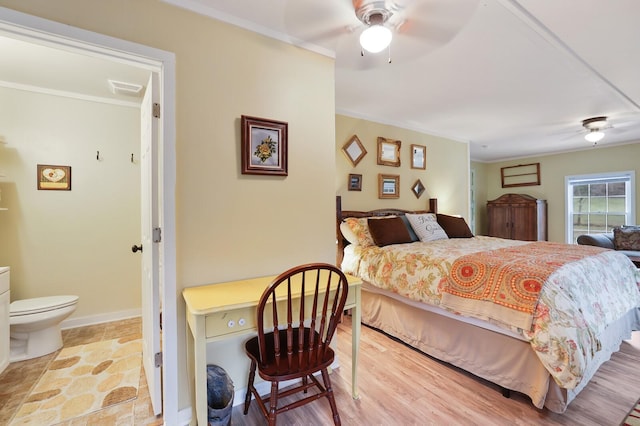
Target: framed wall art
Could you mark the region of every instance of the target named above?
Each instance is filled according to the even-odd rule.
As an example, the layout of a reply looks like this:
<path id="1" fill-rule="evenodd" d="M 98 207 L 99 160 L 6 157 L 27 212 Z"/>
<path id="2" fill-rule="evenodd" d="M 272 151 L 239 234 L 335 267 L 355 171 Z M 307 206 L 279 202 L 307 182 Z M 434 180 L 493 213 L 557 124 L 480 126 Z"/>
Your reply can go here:
<path id="1" fill-rule="evenodd" d="M 381 137 L 378 137 L 377 142 L 378 142 L 377 163 L 379 165 L 385 165 L 397 167 L 400 167 L 400 154 L 401 140 L 394 140 Z"/>
<path id="2" fill-rule="evenodd" d="M 426 146 L 411 144 L 411 169 L 426 169 Z"/>
<path id="3" fill-rule="evenodd" d="M 366 150 L 357 136 L 354 135 L 343 145 L 342 150 L 355 168 L 357 165 L 367 153 Z"/>
<path id="4" fill-rule="evenodd" d="M 425 188 L 420 179 L 418 179 L 413 185 L 411 189 L 415 196 L 418 198 L 422 195 L 426 188 Z"/>
<path id="5" fill-rule="evenodd" d="M 349 174 L 348 183 L 348 190 L 351 191 L 361 191 L 362 179 L 362 175 L 360 174 Z"/>
<path id="6" fill-rule="evenodd" d="M 71 190 L 71 166 L 49 165 L 45 165 L 37 164 L 37 190 Z"/>
<path id="7" fill-rule="evenodd" d="M 288 123 L 286 122 L 247 116 L 242 115 L 241 120 L 241 160 L 242 174 L 277 175 L 284 176 L 288 175 L 287 143 Z"/>
<path id="8" fill-rule="evenodd" d="M 378 174 L 378 185 L 379 199 L 399 198 L 399 192 L 400 176 L 396 175 Z"/>
<path id="9" fill-rule="evenodd" d="M 502 188 L 526 186 L 533 186 L 540 185 L 541 182 L 540 177 L 540 163 L 531 163 L 529 164 L 523 164 L 515 166 L 503 167 L 501 169 L 501 178 Z"/>

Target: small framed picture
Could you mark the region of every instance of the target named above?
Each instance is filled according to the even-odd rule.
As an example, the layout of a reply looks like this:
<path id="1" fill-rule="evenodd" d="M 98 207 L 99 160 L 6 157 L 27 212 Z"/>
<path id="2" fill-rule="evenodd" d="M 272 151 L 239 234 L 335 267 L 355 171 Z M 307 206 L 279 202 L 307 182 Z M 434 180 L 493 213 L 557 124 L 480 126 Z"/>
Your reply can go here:
<path id="1" fill-rule="evenodd" d="M 49 165 L 45 165 L 37 164 L 37 190 L 64 190 L 71 191 L 71 166 Z"/>
<path id="2" fill-rule="evenodd" d="M 425 190 L 425 188 L 420 179 L 419 179 L 413 184 L 412 189 L 412 191 L 416 197 L 416 198 L 420 198 L 420 197 L 423 193 Z"/>
<path id="3" fill-rule="evenodd" d="M 351 191 L 361 191 L 362 178 L 362 174 L 349 174 L 348 185 L 348 190 Z"/>
<path id="4" fill-rule="evenodd" d="M 401 141 L 378 137 L 377 141 L 378 143 L 378 148 L 377 165 L 385 165 L 397 167 L 400 167 L 400 153 Z"/>
<path id="5" fill-rule="evenodd" d="M 288 123 L 279 121 L 247 116 L 242 115 L 241 120 L 241 174 L 248 174 L 275 175 L 288 176 L 287 146 L 287 137 Z"/>
<path id="6" fill-rule="evenodd" d="M 342 150 L 355 168 L 357 165 L 367 153 L 366 150 L 357 136 L 354 135 L 343 145 Z"/>
<path id="7" fill-rule="evenodd" d="M 379 199 L 386 199 L 399 198 L 399 192 L 400 176 L 396 175 L 378 174 L 378 181 Z"/>
<path id="8" fill-rule="evenodd" d="M 412 144 L 411 147 L 412 158 L 411 169 L 426 169 L 426 146 Z"/>

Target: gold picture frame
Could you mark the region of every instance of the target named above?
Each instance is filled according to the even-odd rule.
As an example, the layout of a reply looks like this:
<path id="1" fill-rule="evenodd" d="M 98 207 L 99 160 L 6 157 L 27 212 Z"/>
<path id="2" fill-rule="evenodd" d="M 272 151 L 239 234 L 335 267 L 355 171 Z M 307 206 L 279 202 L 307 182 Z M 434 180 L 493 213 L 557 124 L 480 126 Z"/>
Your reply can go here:
<path id="1" fill-rule="evenodd" d="M 418 198 L 423 194 L 426 188 L 425 187 L 422 183 L 420 179 L 418 179 L 413 185 L 411 189 L 417 199 Z"/>
<path id="2" fill-rule="evenodd" d="M 37 190 L 62 190 L 71 191 L 71 166 L 47 165 L 37 164 Z"/>
<path id="3" fill-rule="evenodd" d="M 411 169 L 419 169 L 426 170 L 426 146 L 413 144 L 411 146 Z"/>
<path id="4" fill-rule="evenodd" d="M 401 140 L 395 140 L 379 137 L 377 139 L 378 148 L 377 153 L 377 165 L 384 165 L 396 167 L 400 167 L 401 163 L 400 156 Z"/>
<path id="5" fill-rule="evenodd" d="M 354 135 L 343 145 L 342 150 L 347 157 L 351 162 L 355 168 L 358 164 L 367 153 L 365 148 L 357 136 L 358 135 Z"/>
<path id="6" fill-rule="evenodd" d="M 400 182 L 400 175 L 378 174 L 378 199 L 392 199 L 399 198 Z"/>

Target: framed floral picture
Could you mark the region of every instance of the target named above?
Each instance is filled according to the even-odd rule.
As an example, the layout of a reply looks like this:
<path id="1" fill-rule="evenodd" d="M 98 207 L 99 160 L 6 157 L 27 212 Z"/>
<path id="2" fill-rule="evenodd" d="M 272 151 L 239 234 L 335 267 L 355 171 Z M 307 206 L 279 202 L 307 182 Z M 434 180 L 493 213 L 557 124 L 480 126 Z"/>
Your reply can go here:
<path id="1" fill-rule="evenodd" d="M 64 190 L 71 191 L 71 166 L 45 165 L 37 164 L 37 190 Z"/>
<path id="2" fill-rule="evenodd" d="M 247 116 L 242 115 L 241 120 L 241 170 L 242 174 L 250 174 L 273 175 L 288 176 L 287 146 L 287 137 L 288 123 L 279 121 Z"/>

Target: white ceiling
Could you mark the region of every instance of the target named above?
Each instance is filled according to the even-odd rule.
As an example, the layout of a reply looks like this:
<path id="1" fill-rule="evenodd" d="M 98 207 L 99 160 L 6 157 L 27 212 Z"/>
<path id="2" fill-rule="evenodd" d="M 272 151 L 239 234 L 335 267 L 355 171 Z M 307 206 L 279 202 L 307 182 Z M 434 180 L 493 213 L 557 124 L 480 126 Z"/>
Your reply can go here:
<path id="1" fill-rule="evenodd" d="M 388 53 L 361 56 L 357 38 L 363 27 L 356 17 L 351 0 L 163 0 L 169 3 L 336 58 L 336 112 L 468 142 L 473 160 L 490 161 L 590 148 L 591 144 L 585 141 L 581 120 L 598 115 L 609 116 L 613 125 L 598 147 L 640 141 L 640 0 L 572 0 L 552 1 L 530 0 L 385 0 L 394 7 L 393 24 L 398 26 L 391 47 L 392 63 L 387 63 Z M 55 93 L 135 106 L 140 99 L 110 93 L 107 79 L 145 85 L 150 72 L 138 68 L 3 37 L 0 33 L 0 85 L 22 89 Z M 369 3 L 374 0 L 353 0 L 357 3 Z"/>
<path id="2" fill-rule="evenodd" d="M 394 25 L 405 21 L 396 32 L 391 47 L 392 63 L 387 63 L 387 53 L 361 56 L 357 38 L 363 27 L 356 17 L 352 0 L 164 0 L 169 3 L 328 55 L 336 58 L 336 112 L 469 142 L 472 160 L 489 161 L 589 148 L 593 145 L 585 141 L 581 120 L 595 116 L 609 116 L 613 125 L 598 146 L 640 141 L 640 0 L 561 0 L 385 0 L 395 8 Z M 354 3 L 369 3 L 373 0 L 354 0 Z"/>
<path id="3" fill-rule="evenodd" d="M 0 86 L 24 90 L 127 106 L 139 107 L 144 90 L 150 75 L 150 71 L 115 61 L 69 51 L 21 40 L 0 32 Z M 108 80 L 142 86 L 139 95 L 113 93 Z"/>

